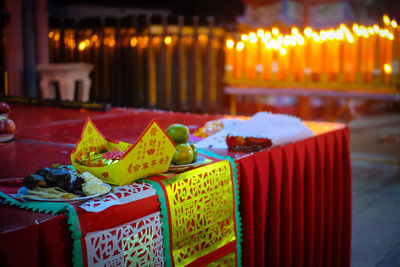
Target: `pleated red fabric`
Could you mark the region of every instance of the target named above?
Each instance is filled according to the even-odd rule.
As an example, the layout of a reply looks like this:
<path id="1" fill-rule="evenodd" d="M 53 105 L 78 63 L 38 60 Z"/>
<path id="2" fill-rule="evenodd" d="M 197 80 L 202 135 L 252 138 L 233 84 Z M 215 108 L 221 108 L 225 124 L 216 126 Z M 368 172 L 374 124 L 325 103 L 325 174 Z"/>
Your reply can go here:
<path id="1" fill-rule="evenodd" d="M 269 155 L 270 155 L 268 151 L 262 151 L 262 152 L 254 154 L 255 166 L 254 179 L 255 177 L 254 190 L 254 199 L 259 200 L 254 202 L 254 229 L 258 229 L 259 231 L 254 240 L 255 254 L 254 260 L 255 266 L 261 266 L 265 265 L 266 259 L 266 246 L 265 242 L 267 215 L 268 209 L 267 202 L 268 204 L 269 181 Z M 262 238 L 257 238 L 258 235 Z"/>
<path id="2" fill-rule="evenodd" d="M 247 200 L 240 203 L 240 207 L 242 219 L 243 224 L 250 227 L 243 228 L 244 235 L 249 238 L 243 239 L 242 248 L 242 253 L 243 253 L 249 256 L 243 259 L 243 266 L 254 266 L 254 257 L 255 253 L 254 246 L 254 214 L 253 210 L 254 188 L 254 161 L 252 157 L 246 157 L 239 161 L 240 163 L 240 177 L 250 177 L 252 178 L 240 179 L 240 187 L 241 197 Z"/>
<path id="3" fill-rule="evenodd" d="M 251 154 L 238 160 L 240 170 L 240 208 L 243 221 L 243 262 L 245 266 L 350 266 L 351 218 L 351 171 L 349 151 L 349 131 L 347 127 L 290 144 Z"/>

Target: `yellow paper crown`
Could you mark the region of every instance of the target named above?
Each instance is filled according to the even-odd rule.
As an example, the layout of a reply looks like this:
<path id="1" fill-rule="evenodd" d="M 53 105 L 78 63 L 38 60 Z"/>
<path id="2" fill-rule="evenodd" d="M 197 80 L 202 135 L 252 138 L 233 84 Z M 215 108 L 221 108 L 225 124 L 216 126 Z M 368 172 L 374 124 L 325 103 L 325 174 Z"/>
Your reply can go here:
<path id="1" fill-rule="evenodd" d="M 160 126 L 156 119 L 153 119 L 139 137 L 134 144 L 114 140 L 104 137 L 94 124 L 89 116 L 83 128 L 81 136 L 71 154 L 71 161 L 76 171 L 80 174 L 86 170 L 105 182 L 117 185 L 127 184 L 138 179 L 144 178 L 154 174 L 166 172 L 168 169 L 175 151 L 175 144 Z M 104 148 L 110 151 L 126 151 L 120 160 L 116 163 L 100 167 L 95 166 L 91 167 L 80 164 L 82 156 L 91 153 L 97 153 Z"/>

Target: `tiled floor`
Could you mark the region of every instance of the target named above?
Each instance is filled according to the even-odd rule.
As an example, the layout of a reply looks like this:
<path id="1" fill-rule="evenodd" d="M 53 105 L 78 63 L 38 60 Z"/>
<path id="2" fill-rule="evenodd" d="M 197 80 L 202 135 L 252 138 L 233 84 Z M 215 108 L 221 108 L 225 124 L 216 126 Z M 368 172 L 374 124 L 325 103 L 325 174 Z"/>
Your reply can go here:
<path id="1" fill-rule="evenodd" d="M 391 134 L 400 134 L 400 114 L 395 116 L 385 116 L 354 121 L 350 124 L 351 134 L 352 167 L 353 181 L 353 213 L 352 236 L 352 267 L 385 266 L 400 266 L 400 180 L 397 175 L 397 161 L 399 146 L 398 140 L 386 141 L 382 137 Z"/>

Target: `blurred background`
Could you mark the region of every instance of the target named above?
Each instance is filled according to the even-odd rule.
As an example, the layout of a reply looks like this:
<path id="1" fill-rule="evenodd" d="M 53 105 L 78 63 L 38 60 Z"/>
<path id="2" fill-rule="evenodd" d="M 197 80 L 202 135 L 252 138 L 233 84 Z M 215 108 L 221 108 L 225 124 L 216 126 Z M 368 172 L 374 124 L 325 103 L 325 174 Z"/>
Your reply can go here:
<path id="1" fill-rule="evenodd" d="M 324 0 L 278 0 L 192 1 L 139 1 L 119 0 L 115 1 L 22 0 L 0 0 L 0 95 L 39 99 L 45 97 L 40 89 L 40 75 L 37 66 L 55 63 L 72 63 L 83 62 L 92 64 L 94 68 L 90 73 L 90 102 L 110 103 L 114 106 L 150 108 L 206 113 L 252 114 L 260 109 L 297 115 L 305 119 L 349 120 L 358 114 L 398 108 L 397 91 L 399 80 L 399 8 L 395 0 L 377 1 L 350 0 L 346 1 Z M 60 99 L 58 84 L 54 83 L 56 91 L 55 98 Z M 258 89 L 252 92 L 236 89 Z"/>

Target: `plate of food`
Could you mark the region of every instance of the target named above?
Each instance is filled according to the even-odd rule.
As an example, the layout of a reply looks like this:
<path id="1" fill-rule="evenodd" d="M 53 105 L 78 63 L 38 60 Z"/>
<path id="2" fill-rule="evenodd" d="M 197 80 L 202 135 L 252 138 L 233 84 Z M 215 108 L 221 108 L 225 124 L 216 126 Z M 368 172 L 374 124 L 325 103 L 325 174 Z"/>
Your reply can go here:
<path id="1" fill-rule="evenodd" d="M 0 142 L 7 142 L 14 139 L 15 135 L 16 134 L 0 134 Z"/>
<path id="2" fill-rule="evenodd" d="M 182 171 L 196 167 L 206 163 L 207 159 L 205 156 L 198 154 L 196 158 L 196 161 L 189 164 L 177 165 L 176 165 L 172 163 L 171 164 L 168 170 L 172 172 L 178 171 Z"/>
<path id="3" fill-rule="evenodd" d="M 23 183 L 23 187 L 19 189 L 17 197 L 29 201 L 61 202 L 83 202 L 93 198 L 101 196 L 110 192 L 111 186 L 103 182 L 91 174 L 87 172 L 80 175 L 64 167 L 53 169 L 47 168 L 45 167 L 40 169 L 24 178 Z"/>

